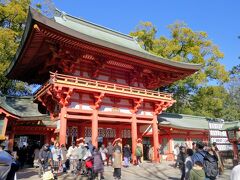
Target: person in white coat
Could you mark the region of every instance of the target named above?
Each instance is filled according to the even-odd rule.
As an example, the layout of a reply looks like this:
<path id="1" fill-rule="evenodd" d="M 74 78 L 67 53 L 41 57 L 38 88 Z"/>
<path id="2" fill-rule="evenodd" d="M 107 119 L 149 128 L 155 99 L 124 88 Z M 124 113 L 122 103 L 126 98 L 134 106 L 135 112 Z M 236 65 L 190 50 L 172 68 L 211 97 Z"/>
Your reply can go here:
<path id="1" fill-rule="evenodd" d="M 240 180 L 240 164 L 239 164 L 233 168 L 231 174 L 230 179 L 233 180 Z"/>
<path id="2" fill-rule="evenodd" d="M 72 142 L 72 146 L 70 146 L 68 150 L 67 157 L 70 161 L 70 169 L 71 173 L 76 174 L 77 170 L 77 167 L 79 159 L 79 152 L 78 148 L 75 144 L 75 142 Z"/>
<path id="3" fill-rule="evenodd" d="M 106 147 L 105 147 L 103 143 L 102 145 L 99 150 L 99 151 L 101 154 L 102 159 L 104 163 L 105 166 L 107 158 L 107 153 L 108 151 Z"/>

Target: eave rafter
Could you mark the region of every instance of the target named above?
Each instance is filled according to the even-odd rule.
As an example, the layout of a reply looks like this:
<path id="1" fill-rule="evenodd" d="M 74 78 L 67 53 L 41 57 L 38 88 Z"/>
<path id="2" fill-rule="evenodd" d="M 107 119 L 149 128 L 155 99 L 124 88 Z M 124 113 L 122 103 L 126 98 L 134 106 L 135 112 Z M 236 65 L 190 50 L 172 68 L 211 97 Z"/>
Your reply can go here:
<path id="1" fill-rule="evenodd" d="M 136 62 L 138 64 L 140 59 L 142 65 L 147 68 L 152 70 L 156 78 L 160 75 L 155 73 L 155 71 L 160 71 L 165 73 L 170 72 L 175 75 L 170 75 L 168 79 L 164 79 L 160 78 L 162 84 L 168 84 L 175 80 L 179 79 L 183 77 L 187 76 L 192 73 L 192 70 L 187 70 L 179 68 L 175 68 L 167 65 L 162 64 L 164 65 L 149 62 L 123 53 L 120 53 L 115 50 L 110 50 L 107 48 L 101 47 L 97 45 L 92 45 L 91 43 L 80 40 L 73 39 L 68 37 L 59 35 L 59 33 L 51 29 L 49 29 L 43 26 L 39 25 L 39 29 L 46 39 L 51 42 L 62 46 L 65 51 L 66 47 L 74 52 L 80 52 L 79 49 L 81 49 L 81 52 L 88 53 L 95 57 L 99 57 L 99 56 L 103 58 L 107 57 L 110 59 L 118 59 L 118 61 L 116 62 L 122 63 L 126 63 L 131 66 L 136 66 Z M 95 73 L 93 70 L 93 77 L 96 77 L 98 75 L 100 67 L 99 69 L 95 69 Z M 155 82 L 150 83 L 150 86 L 154 86 L 153 84 L 157 83 L 155 79 Z M 78 59 L 78 56 L 73 59 Z M 103 66 L 103 63 L 100 63 L 101 66 Z M 72 68 L 68 67 L 68 70 Z"/>
<path id="2" fill-rule="evenodd" d="M 104 69 L 106 65 L 106 61 L 107 62 L 105 58 L 99 56 L 94 59 L 93 67 L 92 71 L 93 70 L 92 74 L 92 78 L 97 78 L 100 72 L 100 71 Z"/>

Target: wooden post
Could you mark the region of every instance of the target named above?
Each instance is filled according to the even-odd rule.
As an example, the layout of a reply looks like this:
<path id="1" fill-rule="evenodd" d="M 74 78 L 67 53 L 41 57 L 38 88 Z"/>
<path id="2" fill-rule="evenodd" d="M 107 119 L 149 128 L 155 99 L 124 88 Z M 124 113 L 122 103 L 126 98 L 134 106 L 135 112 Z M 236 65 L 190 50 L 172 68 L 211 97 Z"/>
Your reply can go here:
<path id="1" fill-rule="evenodd" d="M 85 136 L 85 127 L 86 127 L 85 123 L 81 123 L 83 124 L 80 126 L 79 125 L 79 130 L 80 132 L 79 134 L 81 139 L 82 137 L 84 140 Z"/>
<path id="2" fill-rule="evenodd" d="M 136 150 L 137 142 L 137 124 L 136 120 L 137 121 L 136 117 L 136 113 L 133 113 L 131 126 L 132 140 L 132 151 L 133 165 L 136 161 L 135 150 Z"/>
<path id="3" fill-rule="evenodd" d="M 2 135 L 5 136 L 6 136 L 6 132 L 8 123 L 8 118 L 6 115 L 4 118 L 4 122 L 2 130 Z"/>
<path id="4" fill-rule="evenodd" d="M 13 151 L 14 142 L 15 132 L 15 124 L 12 128 L 12 131 L 10 135 L 9 134 L 9 139 L 8 150 Z"/>
<path id="5" fill-rule="evenodd" d="M 93 109 L 92 122 L 92 142 L 93 146 L 98 147 L 98 113 L 96 109 L 94 111 Z"/>
<path id="6" fill-rule="evenodd" d="M 44 140 L 44 144 L 50 144 L 50 134 L 48 133 L 46 134 L 45 135 Z"/>
<path id="7" fill-rule="evenodd" d="M 233 141 L 232 143 L 233 149 L 233 157 L 234 155 L 233 160 L 233 164 L 234 166 L 238 164 L 238 142 L 237 141 Z"/>
<path id="8" fill-rule="evenodd" d="M 153 136 L 153 142 L 154 152 L 153 161 L 155 162 L 159 162 L 158 153 L 159 142 L 158 137 L 158 127 L 157 120 L 157 116 L 155 113 L 153 120 L 152 126 Z"/>
<path id="9" fill-rule="evenodd" d="M 61 145 L 64 144 L 65 146 L 66 142 L 66 135 L 67 127 L 67 123 L 66 114 L 67 116 L 66 108 L 64 105 L 61 109 L 60 120 L 60 128 L 59 137 L 59 141 Z"/>

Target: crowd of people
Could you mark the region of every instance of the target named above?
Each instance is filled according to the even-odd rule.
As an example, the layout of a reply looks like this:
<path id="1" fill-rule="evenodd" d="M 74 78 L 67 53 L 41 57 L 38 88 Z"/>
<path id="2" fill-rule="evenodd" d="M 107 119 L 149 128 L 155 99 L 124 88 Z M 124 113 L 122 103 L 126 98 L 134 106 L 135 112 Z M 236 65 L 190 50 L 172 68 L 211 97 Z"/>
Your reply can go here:
<path id="1" fill-rule="evenodd" d="M 179 146 L 178 144 L 175 145 L 174 150 L 175 159 L 176 159 L 175 167 L 179 167 L 181 171 L 181 180 L 214 180 L 218 177 L 217 176 L 223 173 L 223 164 L 220 155 L 219 151 L 215 143 L 209 146 L 200 141 L 196 142 L 198 143 L 193 143 L 191 148 L 190 149 L 187 145 L 183 145 Z"/>
<path id="2" fill-rule="evenodd" d="M 124 160 L 124 167 L 129 167 L 131 155 L 130 145 L 126 144 L 122 151 L 122 147 L 116 142 L 114 147 L 110 141 L 106 148 L 103 143 L 99 148 L 94 147 L 91 141 L 87 142 L 89 143 L 79 142 L 76 145 L 74 141 L 68 149 L 63 145 L 61 145 L 57 142 L 50 145 L 46 144 L 39 150 L 34 150 L 40 153 L 35 154 L 39 160 L 39 176 L 42 177 L 47 170 L 51 167 L 53 175 L 56 180 L 59 173 L 66 173 L 68 170 L 74 176 L 82 175 L 84 176 L 88 176 L 89 179 L 104 179 L 104 166 L 109 166 L 111 165 L 114 169 L 113 175 L 114 179 L 121 179 L 122 156 Z M 140 153 L 136 151 L 140 157 L 142 153 L 140 149 Z"/>
<path id="3" fill-rule="evenodd" d="M 121 179 L 121 167 L 129 168 L 131 162 L 133 162 L 132 157 L 132 151 L 129 145 L 127 144 L 122 148 L 117 141 L 114 145 L 110 142 L 106 146 L 103 144 L 98 148 L 94 146 L 90 140 L 87 144 L 83 141 L 72 142 L 71 146 L 67 149 L 65 145 L 60 145 L 57 141 L 50 144 L 44 144 L 40 150 L 37 146 L 33 153 L 33 163 L 34 167 L 39 168 L 39 176 L 46 180 L 50 178 L 46 176 L 50 176 L 54 179 L 57 179 L 59 174 L 70 172 L 74 176 L 86 176 L 90 179 L 104 179 L 104 166 L 111 166 L 114 168 L 113 175 L 113 179 Z M 193 143 L 191 148 L 186 145 L 188 144 L 182 145 L 176 144 L 174 148 L 174 153 L 176 162 L 174 166 L 179 168 L 181 171 L 181 180 L 215 180 L 219 175 L 223 173 L 224 168 L 219 151 L 215 143 L 209 146 L 200 141 Z M 21 163 L 23 157 L 18 157 L 19 162 L 15 159 L 13 154 L 9 151 L 5 149 L 6 144 L 0 142 L 0 180 L 12 180 L 16 179 L 16 171 L 24 165 Z M 142 164 L 143 149 L 141 145 L 137 144 L 134 154 L 136 158 L 134 163 L 138 166 Z M 233 169 L 231 177 L 232 180 L 239 180 L 239 175 L 240 164 Z M 149 160 L 153 159 L 154 149 L 153 147 L 149 146 L 148 156 Z"/>

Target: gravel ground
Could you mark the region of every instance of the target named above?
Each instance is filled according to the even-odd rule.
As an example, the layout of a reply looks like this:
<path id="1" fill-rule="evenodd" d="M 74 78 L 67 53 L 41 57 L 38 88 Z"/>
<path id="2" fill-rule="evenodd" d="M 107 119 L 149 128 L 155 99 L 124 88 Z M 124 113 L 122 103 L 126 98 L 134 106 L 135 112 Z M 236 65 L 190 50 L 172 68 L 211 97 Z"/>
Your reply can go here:
<path id="1" fill-rule="evenodd" d="M 122 180 L 168 180 L 166 179 L 174 180 L 178 180 L 180 176 L 180 170 L 173 167 L 173 162 L 163 162 L 160 164 L 155 164 L 144 162 L 140 167 L 132 166 L 128 168 L 122 168 Z M 18 172 L 17 177 L 18 175 L 18 179 L 25 180 L 40 180 L 40 179 L 37 174 L 37 169 L 32 168 L 28 168 Z M 73 180 L 87 180 L 87 177 L 78 176 L 74 176 L 69 173 L 67 174 L 62 175 L 57 179 L 62 180 L 68 180 L 66 179 Z M 114 179 L 112 175 L 113 171 L 113 167 L 105 167 L 105 169 L 104 176 L 106 180 L 112 180 Z M 231 170 L 226 168 L 224 174 L 218 177 L 217 179 L 220 180 L 229 180 L 230 178 L 230 174 Z"/>

